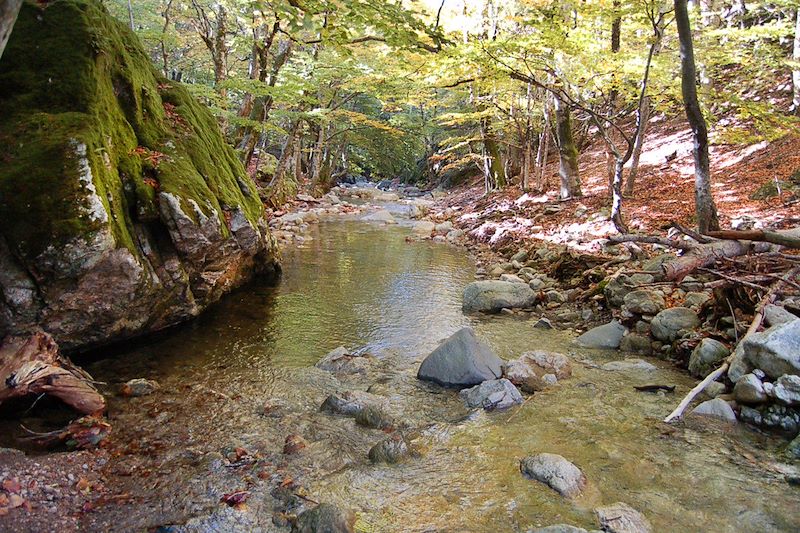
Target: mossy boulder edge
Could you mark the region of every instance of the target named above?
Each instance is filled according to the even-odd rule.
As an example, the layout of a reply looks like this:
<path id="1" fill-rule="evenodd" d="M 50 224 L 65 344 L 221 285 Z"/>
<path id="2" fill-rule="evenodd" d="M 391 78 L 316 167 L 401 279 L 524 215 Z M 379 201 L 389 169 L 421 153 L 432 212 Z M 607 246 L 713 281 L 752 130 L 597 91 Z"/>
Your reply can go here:
<path id="1" fill-rule="evenodd" d="M 0 181 L 0 337 L 42 327 L 66 350 L 84 349 L 170 326 L 194 316 L 227 292 L 259 273 L 272 274 L 278 269 L 276 246 L 268 230 L 261 200 L 232 148 L 226 144 L 212 115 L 179 83 L 160 77 L 134 34 L 108 14 L 98 0 L 58 0 L 42 6 L 24 4 L 0 64 Z"/>

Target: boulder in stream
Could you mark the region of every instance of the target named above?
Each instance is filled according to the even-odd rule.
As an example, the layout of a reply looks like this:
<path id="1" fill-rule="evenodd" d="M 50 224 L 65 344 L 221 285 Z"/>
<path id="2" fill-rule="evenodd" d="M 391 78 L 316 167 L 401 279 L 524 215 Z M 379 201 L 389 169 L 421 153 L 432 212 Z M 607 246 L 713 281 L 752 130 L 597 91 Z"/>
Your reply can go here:
<path id="1" fill-rule="evenodd" d="M 626 330 L 624 326 L 616 320 L 612 321 L 604 325 L 593 328 L 578 337 L 575 342 L 579 345 L 586 348 L 615 349 L 619 347 Z"/>
<path id="2" fill-rule="evenodd" d="M 375 445 L 369 450 L 368 457 L 373 464 L 381 463 L 394 464 L 400 462 L 409 455 L 409 447 L 407 441 L 398 433 L 395 434 Z"/>
<path id="3" fill-rule="evenodd" d="M 651 322 L 651 331 L 654 337 L 664 342 L 672 342 L 676 340 L 683 331 L 691 330 L 700 325 L 700 321 L 695 311 L 685 307 L 673 307 L 660 312 L 655 316 Z"/>
<path id="4" fill-rule="evenodd" d="M 551 375 L 558 379 L 565 379 L 572 375 L 571 363 L 565 355 L 553 352 L 537 351 L 523 353 L 518 359 L 507 361 L 504 367 L 504 376 L 514 384 L 518 386 L 525 392 L 532 392 L 543 389 L 550 385 L 549 380 L 544 379 L 546 375 Z"/>
<path id="5" fill-rule="evenodd" d="M 361 355 L 353 354 L 342 345 L 327 354 L 314 365 L 321 370 L 336 373 L 364 373 L 370 362 L 370 357 L 366 355 Z"/>
<path id="6" fill-rule="evenodd" d="M 303 512 L 298 516 L 292 527 L 292 533 L 353 533 L 356 520 L 356 516 L 352 511 L 344 509 L 332 504 L 323 503 L 311 509 Z"/>
<path id="7" fill-rule="evenodd" d="M 578 496 L 586 485 L 587 481 L 585 476 L 578 467 L 560 455 L 548 453 L 542 453 L 537 455 L 524 458 L 520 465 L 521 472 L 531 478 L 546 484 L 563 496 L 570 498 Z"/>
<path id="8" fill-rule="evenodd" d="M 730 350 L 722 343 L 714 339 L 704 337 L 692 352 L 689 361 L 688 368 L 690 373 L 694 376 L 700 378 L 704 378 L 730 354 Z"/>
<path id="9" fill-rule="evenodd" d="M 498 379 L 496 380 L 487 380 L 478 385 L 461 391 L 459 395 L 470 408 L 482 408 L 488 411 L 506 409 L 523 402 L 523 398 L 515 386 L 507 379 Z"/>
<path id="10" fill-rule="evenodd" d="M 395 224 L 397 223 L 393 215 L 387 210 L 383 209 L 365 215 L 361 217 L 361 221 L 381 222 L 387 224 Z"/>
<path id="11" fill-rule="evenodd" d="M 742 343 L 743 351 L 748 362 L 754 367 L 763 370 L 769 377 L 776 379 L 785 374 L 800 374 L 800 320 L 794 320 L 771 327 L 767 330 L 749 335 Z"/>
<path id="12" fill-rule="evenodd" d="M 421 380 L 432 381 L 442 386 L 463 387 L 473 386 L 487 380 L 496 379 L 502 377 L 502 360 L 485 344 L 477 339 L 474 332 L 471 328 L 466 327 L 456 332 L 426 357 L 419 369 L 417 376 Z"/>
<path id="13" fill-rule="evenodd" d="M 355 417 L 368 406 L 376 406 L 381 407 L 385 406 L 388 402 L 387 398 L 366 392 L 358 391 L 344 391 L 346 392 L 332 394 L 327 397 L 319 410 L 347 416 Z"/>
<path id="14" fill-rule="evenodd" d="M 521 308 L 532 307 L 536 300 L 536 293 L 526 284 L 495 280 L 485 280 L 470 283 L 465 287 L 463 295 L 463 309 L 467 312 L 498 312 L 505 308 Z"/>
<path id="15" fill-rule="evenodd" d="M 650 533 L 654 530 L 646 517 L 625 503 L 620 502 L 597 508 L 596 507 L 595 512 L 600 522 L 602 530 L 611 533 Z"/>
<path id="16" fill-rule="evenodd" d="M 736 415 L 731 407 L 727 402 L 720 398 L 714 398 L 714 399 L 703 402 L 692 410 L 692 415 L 706 416 L 720 419 L 727 422 L 734 423 L 737 421 Z"/>

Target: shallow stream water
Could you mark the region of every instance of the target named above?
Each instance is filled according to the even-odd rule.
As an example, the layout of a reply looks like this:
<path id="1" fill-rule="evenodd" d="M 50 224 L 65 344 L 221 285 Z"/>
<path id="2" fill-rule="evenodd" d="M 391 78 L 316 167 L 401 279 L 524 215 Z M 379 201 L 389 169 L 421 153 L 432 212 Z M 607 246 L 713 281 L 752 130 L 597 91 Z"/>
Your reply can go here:
<path id="1" fill-rule="evenodd" d="M 783 441 L 742 428 L 691 420 L 672 428 L 659 422 L 695 382 L 669 365 L 656 360 L 657 371 L 606 372 L 598 365 L 621 356 L 617 353 L 582 350 L 571 344 L 574 333 L 533 329 L 536 317 L 465 316 L 460 309 L 463 286 L 474 279 L 474 266 L 464 249 L 428 242 L 406 243 L 407 228 L 337 220 L 311 226 L 311 239 L 301 247 L 284 251 L 284 275 L 276 287 L 256 284 L 235 292 L 195 322 L 89 364 L 87 369 L 111 391 L 130 378 L 147 377 L 162 384 L 156 395 L 139 398 L 111 398 L 109 409 L 119 456 L 108 472 L 131 491 L 149 493 L 127 510 L 109 511 L 101 522 L 132 530 L 180 522 L 197 515 L 191 527 L 199 530 L 272 529 L 272 498 L 253 473 L 225 467 L 224 450 L 239 446 L 261 457 L 262 477 L 289 476 L 301 483 L 309 501 L 338 503 L 357 512 L 359 531 L 522 531 L 559 522 L 596 529 L 593 507 L 622 501 L 644 513 L 657 531 L 796 531 L 800 529 L 800 490 L 785 483 L 777 449 Z M 573 377 L 507 411 L 469 413 L 454 392 L 418 381 L 415 376 L 419 362 L 446 337 L 468 324 L 505 359 L 535 349 L 558 351 L 572 357 Z M 370 447 L 387 436 L 380 431 L 358 427 L 352 419 L 319 412 L 319 407 L 330 392 L 366 389 L 389 397 L 393 408 L 416 429 L 409 435 L 422 454 L 396 466 L 373 466 L 366 457 Z M 559 453 L 580 467 L 590 481 L 586 492 L 573 502 L 519 473 L 519 459 L 538 452 Z M 312 366 L 321 356 L 340 345 L 375 355 L 376 361 L 368 374 L 337 378 Z M 253 491 L 247 511 L 220 511 L 219 495 L 246 486 Z M 310 445 L 298 455 L 284 456 L 280 453 L 287 434 L 300 434 Z M 636 392 L 632 386 L 649 383 L 677 384 L 675 395 Z M 226 513 L 244 513 L 240 524 Z"/>

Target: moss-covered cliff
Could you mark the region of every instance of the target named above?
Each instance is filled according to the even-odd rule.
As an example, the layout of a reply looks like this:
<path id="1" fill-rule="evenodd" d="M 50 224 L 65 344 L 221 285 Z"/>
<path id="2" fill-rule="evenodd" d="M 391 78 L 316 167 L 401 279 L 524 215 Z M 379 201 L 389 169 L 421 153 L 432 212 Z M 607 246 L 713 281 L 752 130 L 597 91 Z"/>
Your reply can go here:
<path id="1" fill-rule="evenodd" d="M 107 13 L 98 0 L 57 0 L 42 8 L 30 3 L 24 5 L 0 63 L 0 189 L 0 335 L 42 324 L 68 349 L 97 344 L 175 323 L 195 314 L 256 271 L 274 268 L 274 248 L 263 220 L 263 208 L 250 179 L 220 133 L 213 116 L 179 84 L 159 77 L 134 34 Z"/>

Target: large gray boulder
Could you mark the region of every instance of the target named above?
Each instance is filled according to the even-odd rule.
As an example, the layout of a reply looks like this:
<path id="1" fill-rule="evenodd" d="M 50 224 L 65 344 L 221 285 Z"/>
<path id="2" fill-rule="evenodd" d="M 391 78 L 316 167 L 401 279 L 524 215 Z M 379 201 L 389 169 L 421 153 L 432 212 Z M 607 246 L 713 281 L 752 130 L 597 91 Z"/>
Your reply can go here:
<path id="1" fill-rule="evenodd" d="M 431 381 L 444 386 L 462 387 L 470 387 L 488 380 L 493 380 L 502 377 L 502 360 L 485 344 L 478 340 L 471 328 L 465 327 L 455 333 L 425 358 L 419 369 L 417 376 L 421 380 Z"/>
<path id="2" fill-rule="evenodd" d="M 578 496 L 586 485 L 586 478 L 579 468 L 560 455 L 548 453 L 542 453 L 537 455 L 524 458 L 520 466 L 521 472 L 531 478 L 546 484 L 563 496 L 570 498 Z"/>
<path id="3" fill-rule="evenodd" d="M 463 309 L 467 312 L 481 311 L 486 312 L 498 312 L 504 308 L 518 308 L 531 307 L 535 304 L 536 294 L 528 285 L 521 283 L 514 283 L 506 281 L 486 280 L 470 283 L 465 287 L 463 295 Z"/>
<path id="4" fill-rule="evenodd" d="M 470 388 L 462 390 L 459 395 L 470 408 L 482 408 L 488 411 L 506 409 L 523 402 L 523 398 L 513 383 L 507 379 L 498 379 L 496 380 L 489 380 Z"/>
<path id="5" fill-rule="evenodd" d="M 702 378 L 709 374 L 713 369 L 729 355 L 730 351 L 724 344 L 714 339 L 708 338 L 704 338 L 695 348 L 690 356 L 688 368 L 690 373 L 695 377 Z"/>
<path id="6" fill-rule="evenodd" d="M 784 307 L 773 304 L 770 304 L 764 307 L 764 321 L 770 326 L 774 326 L 797 320 L 800 318 L 785 309 Z"/>
<path id="7" fill-rule="evenodd" d="M 575 341 L 578 345 L 588 348 L 596 348 L 615 349 L 619 347 L 622 339 L 627 329 L 615 319 L 607 324 L 593 328 L 578 337 Z"/>
<path id="8" fill-rule="evenodd" d="M 720 419 L 728 422 L 735 423 L 737 419 L 733 410 L 727 402 L 719 398 L 715 398 L 704 402 L 697 406 L 692 412 L 693 415 L 706 416 Z"/>
<path id="9" fill-rule="evenodd" d="M 734 396 L 738 403 L 749 404 L 763 403 L 768 399 L 761 381 L 755 374 L 747 374 L 736 382 L 733 390 Z"/>
<path id="10" fill-rule="evenodd" d="M 747 359 L 754 367 L 762 370 L 770 377 L 776 379 L 785 374 L 800 374 L 800 319 L 773 326 L 763 332 L 751 334 L 743 342 L 743 350 Z"/>
<path id="11" fill-rule="evenodd" d="M 700 325 L 700 321 L 695 311 L 685 307 L 674 307 L 660 312 L 654 317 L 651 323 L 651 331 L 654 337 L 665 342 L 672 342 L 677 339 L 681 331 L 694 329 Z"/>

